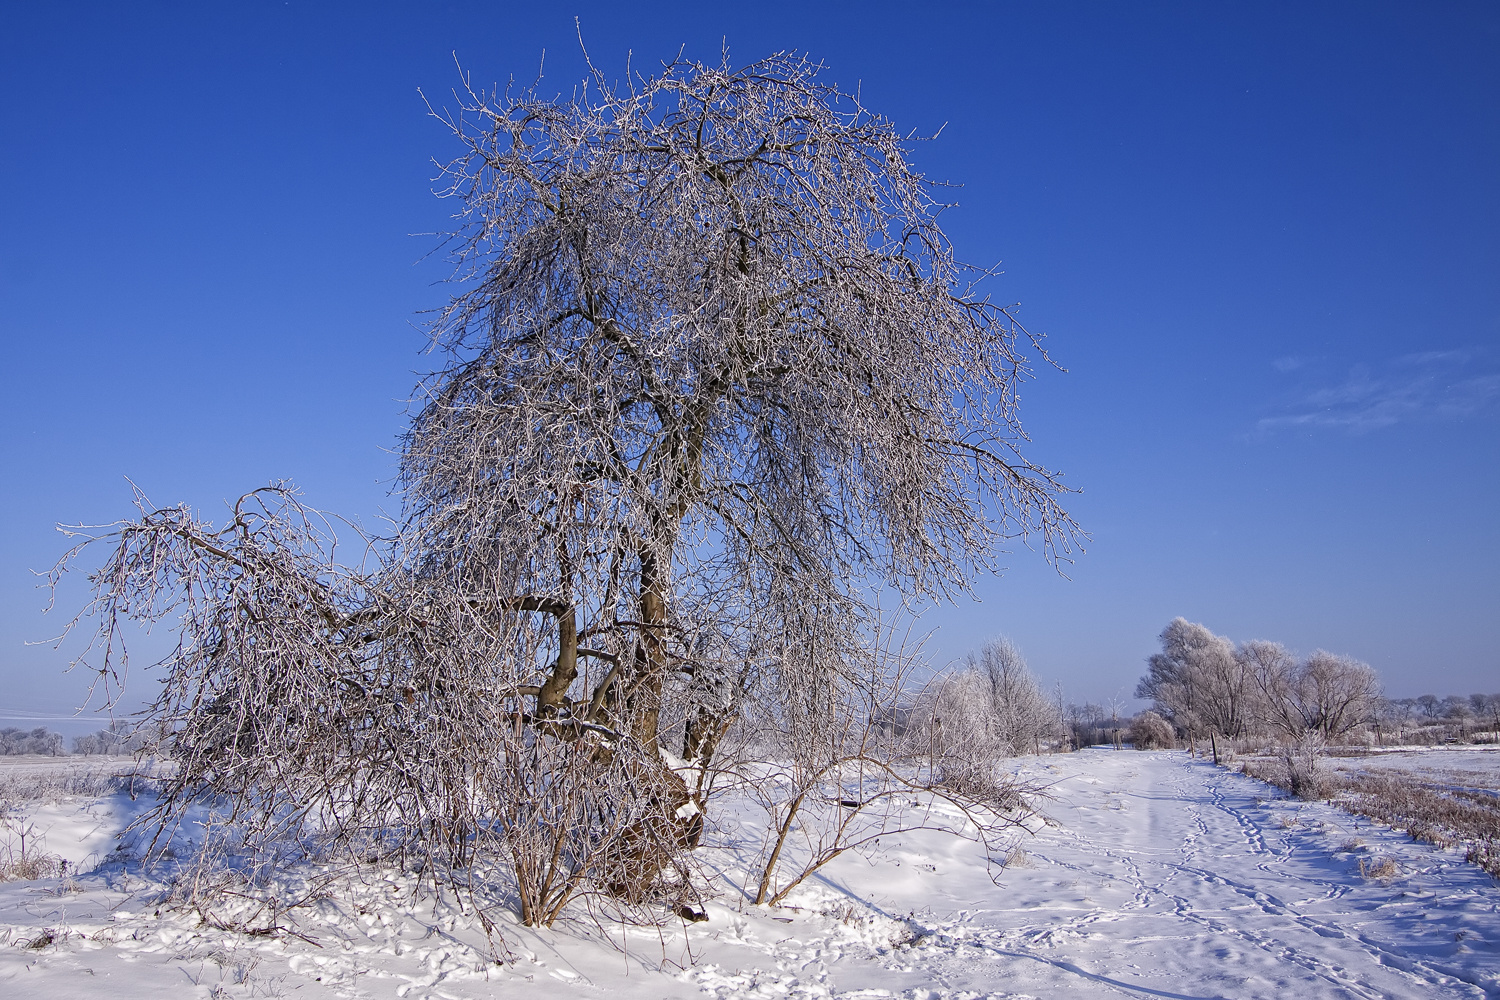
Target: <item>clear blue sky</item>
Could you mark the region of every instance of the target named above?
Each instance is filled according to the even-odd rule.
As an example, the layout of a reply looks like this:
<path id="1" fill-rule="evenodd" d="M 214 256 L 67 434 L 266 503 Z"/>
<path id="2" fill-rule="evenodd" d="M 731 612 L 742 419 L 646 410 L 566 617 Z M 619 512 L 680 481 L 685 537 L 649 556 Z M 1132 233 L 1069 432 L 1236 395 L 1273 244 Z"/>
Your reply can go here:
<path id="1" fill-rule="evenodd" d="M 420 312 L 444 301 L 443 265 L 424 256 L 447 211 L 430 193 L 431 159 L 455 152 L 442 127 L 426 117 L 418 87 L 440 104 L 456 81 L 453 52 L 478 81 L 533 78 L 545 48 L 547 85 L 566 93 L 583 74 L 572 18 L 578 14 L 593 60 L 614 75 L 676 54 L 715 60 L 724 39 L 739 62 L 791 47 L 826 60 L 830 78 L 910 130 L 944 133 L 914 153 L 928 175 L 964 184 L 945 223 L 965 259 L 1005 267 L 991 294 L 1020 306 L 1068 373 L 1042 370 L 1022 402 L 1037 458 L 1068 473 L 1076 514 L 1095 539 L 1064 581 L 1023 548 L 1004 577 L 980 582 L 981 602 L 929 613 L 940 661 L 1004 632 L 1074 701 L 1130 693 L 1164 623 L 1180 614 L 1238 639 L 1262 637 L 1350 653 L 1375 665 L 1393 696 L 1500 691 L 1500 10 L 1494 3 L 884 4 L 333 4 L 293 3 L 8 4 L 0 22 L 0 323 L 6 390 L 0 400 L 0 713 L 65 713 L 81 698 L 82 678 L 61 676 L 62 652 L 22 644 L 58 629 L 33 578 L 65 549 L 55 522 L 104 522 L 129 513 L 128 475 L 160 505 L 184 501 L 208 509 L 272 478 L 292 478 L 315 505 L 368 519 L 391 509 L 392 448 L 424 346 Z"/>

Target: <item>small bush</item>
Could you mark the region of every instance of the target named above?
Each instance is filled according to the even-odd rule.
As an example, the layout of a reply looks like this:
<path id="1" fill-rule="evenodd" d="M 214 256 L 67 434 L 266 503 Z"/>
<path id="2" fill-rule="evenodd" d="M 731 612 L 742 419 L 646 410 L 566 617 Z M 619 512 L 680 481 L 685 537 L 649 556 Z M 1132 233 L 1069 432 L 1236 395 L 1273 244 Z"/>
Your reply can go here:
<path id="1" fill-rule="evenodd" d="M 1174 733 L 1170 723 L 1155 711 L 1147 710 L 1136 716 L 1128 730 L 1127 737 L 1137 750 L 1168 749 L 1175 745 Z"/>
<path id="2" fill-rule="evenodd" d="M 1337 780 L 1321 769 L 1319 757 L 1320 747 L 1313 741 L 1304 741 L 1280 748 L 1277 758 L 1246 760 L 1241 765 L 1242 773 L 1281 788 L 1296 797 L 1311 801 L 1330 798 L 1337 786 Z"/>
<path id="3" fill-rule="evenodd" d="M 1320 765 L 1319 752 L 1322 748 L 1320 741 L 1308 736 L 1297 743 L 1283 747 L 1281 756 L 1286 772 L 1287 789 L 1296 797 L 1311 801 L 1330 797 L 1334 783 L 1323 772 Z"/>
<path id="4" fill-rule="evenodd" d="M 49 928 L 44 930 L 34 938 L 20 943 L 21 947 L 28 950 L 42 950 L 57 942 L 57 934 L 53 929 Z"/>
<path id="5" fill-rule="evenodd" d="M 999 866 L 1003 869 L 1015 868 L 1022 869 L 1032 867 L 1029 856 L 1022 847 L 1016 846 L 1001 862 Z"/>
<path id="6" fill-rule="evenodd" d="M 67 863 L 62 858 L 39 849 L 40 836 L 33 823 L 11 817 L 0 818 L 0 860 L 0 882 L 15 881 L 26 881 L 59 876 L 66 873 Z"/>

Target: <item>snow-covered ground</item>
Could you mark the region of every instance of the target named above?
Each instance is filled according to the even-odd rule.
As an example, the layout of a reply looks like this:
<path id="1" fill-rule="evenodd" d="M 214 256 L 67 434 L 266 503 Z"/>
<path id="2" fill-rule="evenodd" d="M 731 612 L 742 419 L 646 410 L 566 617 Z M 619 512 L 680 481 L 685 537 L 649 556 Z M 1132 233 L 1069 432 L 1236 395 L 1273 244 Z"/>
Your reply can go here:
<path id="1" fill-rule="evenodd" d="M 1395 747 L 1372 750 L 1359 756 L 1330 758 L 1327 763 L 1333 770 L 1348 773 L 1375 773 L 1398 771 L 1414 776 L 1421 781 L 1443 786 L 1500 794 L 1500 745 L 1463 746 L 1458 745 L 1443 747 Z"/>
<path id="2" fill-rule="evenodd" d="M 1009 997 L 1283 998 L 1500 997 L 1500 885 L 1453 853 L 1434 850 L 1325 806 L 1285 799 L 1263 784 L 1177 753 L 1093 750 L 1023 762 L 1032 779 L 1050 784 L 1049 820 L 992 880 L 975 845 L 929 833 L 887 839 L 874 857 L 844 857 L 804 887 L 793 908 L 767 910 L 748 905 L 735 855 L 711 852 L 706 861 L 725 874 L 708 922 L 661 931 L 640 926 L 608 941 L 584 919 L 541 933 L 501 922 L 514 961 L 496 965 L 473 918 L 449 903 L 412 902 L 396 880 L 363 886 L 298 918 L 303 937 L 249 938 L 207 928 L 149 905 L 138 881 L 120 875 L 79 877 L 77 892 L 55 881 L 0 885 L 0 995 L 8 997 L 466 997 L 893 997 L 952 1000 Z M 133 804 L 111 801 L 57 803 L 32 817 L 53 851 L 97 856 L 99 832 L 124 818 Z M 1387 878 L 1364 877 L 1385 858 Z M 720 812 L 720 823 L 753 822 Z"/>

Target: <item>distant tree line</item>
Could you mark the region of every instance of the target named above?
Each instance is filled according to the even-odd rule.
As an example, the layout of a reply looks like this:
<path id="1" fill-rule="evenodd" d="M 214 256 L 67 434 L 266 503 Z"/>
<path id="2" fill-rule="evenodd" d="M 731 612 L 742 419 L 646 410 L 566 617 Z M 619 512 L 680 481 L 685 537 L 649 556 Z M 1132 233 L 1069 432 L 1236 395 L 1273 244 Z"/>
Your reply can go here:
<path id="1" fill-rule="evenodd" d="M 1178 617 L 1161 632 L 1161 651 L 1148 658 L 1148 670 L 1136 689 L 1137 697 L 1152 700 L 1152 711 L 1189 742 L 1266 738 L 1288 743 L 1313 739 L 1330 742 L 1433 742 L 1449 739 L 1495 738 L 1500 726 L 1500 694 L 1439 699 L 1432 695 L 1396 700 L 1384 698 L 1376 671 L 1356 658 L 1319 649 L 1300 659 L 1279 643 L 1259 639 L 1236 643 L 1202 625 Z"/>
<path id="2" fill-rule="evenodd" d="M 43 727 L 27 730 L 16 727 L 7 727 L 0 730 L 0 756 L 25 755 L 43 755 L 52 756 L 61 755 L 66 752 L 62 736 Z"/>
<path id="3" fill-rule="evenodd" d="M 1081 705 L 1069 703 L 1062 710 L 1068 750 L 1105 744 L 1121 745 L 1129 740 L 1129 728 L 1132 720 L 1129 715 L 1122 716 L 1117 701 L 1108 706 L 1090 702 Z"/>
<path id="4" fill-rule="evenodd" d="M 38 727 L 28 730 L 15 727 L 0 728 L 0 756 L 38 755 L 45 756 L 63 756 L 69 753 L 62 735 L 45 727 Z M 79 755 L 133 755 L 142 745 L 142 737 L 133 734 L 127 724 L 116 721 L 110 728 L 74 738 L 71 753 Z"/>
<path id="5" fill-rule="evenodd" d="M 1447 742 L 1500 742 L 1500 693 L 1476 695 L 1439 697 L 1428 693 L 1414 698 L 1383 699 L 1377 704 L 1370 725 L 1380 743 L 1433 744 Z"/>

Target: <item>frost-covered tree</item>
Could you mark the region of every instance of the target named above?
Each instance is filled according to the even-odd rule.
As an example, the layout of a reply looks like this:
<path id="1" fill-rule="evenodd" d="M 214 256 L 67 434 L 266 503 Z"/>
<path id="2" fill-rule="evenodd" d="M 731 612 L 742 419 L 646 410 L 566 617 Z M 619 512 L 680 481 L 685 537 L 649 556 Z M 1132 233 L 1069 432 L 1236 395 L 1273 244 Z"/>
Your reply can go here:
<path id="1" fill-rule="evenodd" d="M 1306 728 L 1297 697 L 1300 665 L 1296 657 L 1280 643 L 1268 640 L 1255 639 L 1242 642 L 1236 650 L 1237 658 L 1249 668 L 1258 693 L 1258 728 L 1263 732 L 1272 732 L 1287 738 L 1297 739 Z"/>
<path id="2" fill-rule="evenodd" d="M 1243 644 L 1241 656 L 1254 665 L 1257 685 L 1260 690 L 1263 716 L 1269 728 L 1286 739 L 1297 740 L 1309 733 L 1315 733 L 1321 740 L 1333 740 L 1372 720 L 1380 697 L 1379 680 L 1371 667 L 1353 658 L 1318 650 L 1302 661 L 1297 660 L 1277 643 L 1258 640 Z"/>
<path id="3" fill-rule="evenodd" d="M 1064 725 L 1055 704 L 1044 696 L 1018 648 L 1004 637 L 987 642 L 980 650 L 969 655 L 964 669 L 942 676 L 929 686 L 911 712 L 918 725 L 924 728 L 950 783 L 986 779 L 997 759 L 1039 752 L 1043 741 L 1061 734 Z"/>
<path id="4" fill-rule="evenodd" d="M 1368 664 L 1321 650 L 1300 661 L 1277 642 L 1250 639 L 1236 647 L 1229 639 L 1216 635 L 1203 626 L 1177 618 L 1161 633 L 1162 652 L 1149 657 L 1149 671 L 1137 687 L 1137 697 L 1152 698 L 1156 708 L 1189 734 L 1219 735 L 1236 738 L 1253 730 L 1274 732 L 1293 742 L 1312 732 L 1324 741 L 1338 738 L 1371 720 L 1380 695 L 1378 679 Z"/>
<path id="5" fill-rule="evenodd" d="M 873 576 L 915 595 L 959 589 L 1004 536 L 1037 532 L 1049 550 L 1071 532 L 1054 475 L 1020 456 L 1015 391 L 1024 373 L 1011 316 L 973 290 L 982 273 L 958 263 L 936 220 L 935 190 L 907 162 L 908 139 L 852 98 L 819 81 L 812 63 L 784 55 L 744 68 L 678 64 L 622 90 L 599 77 L 573 102 L 471 93 L 449 124 L 469 151 L 446 169 L 461 226 L 454 239 L 462 279 L 470 284 L 434 322 L 433 339 L 451 362 L 424 386 L 425 404 L 406 438 L 404 465 L 416 573 L 555 618 L 557 660 L 539 685 L 538 709 L 565 712 L 587 641 L 610 650 L 615 692 L 590 715 L 623 717 L 638 740 L 655 741 L 667 676 L 687 667 L 696 679 L 680 750 L 690 760 L 704 756 L 733 706 L 736 676 L 747 659 L 776 673 L 781 696 L 816 698 L 870 620 L 862 589 Z"/>
<path id="6" fill-rule="evenodd" d="M 263 835 L 376 838 L 482 883 L 485 863 L 518 886 L 524 920 L 548 924 L 573 895 L 593 887 L 632 901 L 657 894 L 702 828 L 700 776 L 748 699 L 765 699 L 802 744 L 818 737 L 844 685 L 875 674 L 873 583 L 916 597 L 961 593 L 1007 537 L 1035 536 L 1049 555 L 1066 554 L 1075 533 L 1055 474 L 1021 456 L 1016 390 L 1027 374 L 1019 343 L 1041 348 L 975 285 L 989 273 L 960 264 L 937 222 L 941 193 L 909 164 L 910 137 L 829 84 L 807 60 L 782 54 L 746 67 L 676 63 L 617 87 L 597 74 L 569 99 L 466 89 L 444 120 L 464 150 L 443 172 L 457 220 L 451 243 L 460 291 L 431 324 L 442 366 L 419 387 L 420 403 L 401 447 L 403 519 L 394 538 L 369 541 L 360 564 L 337 558 L 329 525 L 282 487 L 248 494 L 221 528 L 179 509 L 151 509 L 105 533 L 117 548 L 95 578 L 105 677 L 114 677 L 121 619 L 180 616 L 183 645 L 167 660 L 153 721 L 176 760 L 163 816 L 207 790 L 240 801 Z"/>
<path id="7" fill-rule="evenodd" d="M 988 642 L 968 659 L 969 669 L 979 680 L 983 701 L 990 713 L 992 730 L 1003 753 L 1012 756 L 1038 751 L 1042 740 L 1056 736 L 1061 731 L 1061 721 L 1054 703 L 1043 694 L 1019 649 L 1007 638 L 1002 637 Z"/>
<path id="8" fill-rule="evenodd" d="M 1238 737 L 1243 734 L 1254 716 L 1256 691 L 1251 667 L 1236 655 L 1234 643 L 1202 626 L 1178 617 L 1161 632 L 1162 651 L 1148 658 L 1148 672 L 1137 685 L 1136 696 L 1153 700 L 1154 708 L 1190 735 Z"/>
<path id="9" fill-rule="evenodd" d="M 1296 697 L 1307 729 L 1318 731 L 1327 740 L 1345 735 L 1368 721 L 1381 692 L 1378 677 L 1370 666 L 1352 657 L 1317 650 L 1302 663 Z"/>

